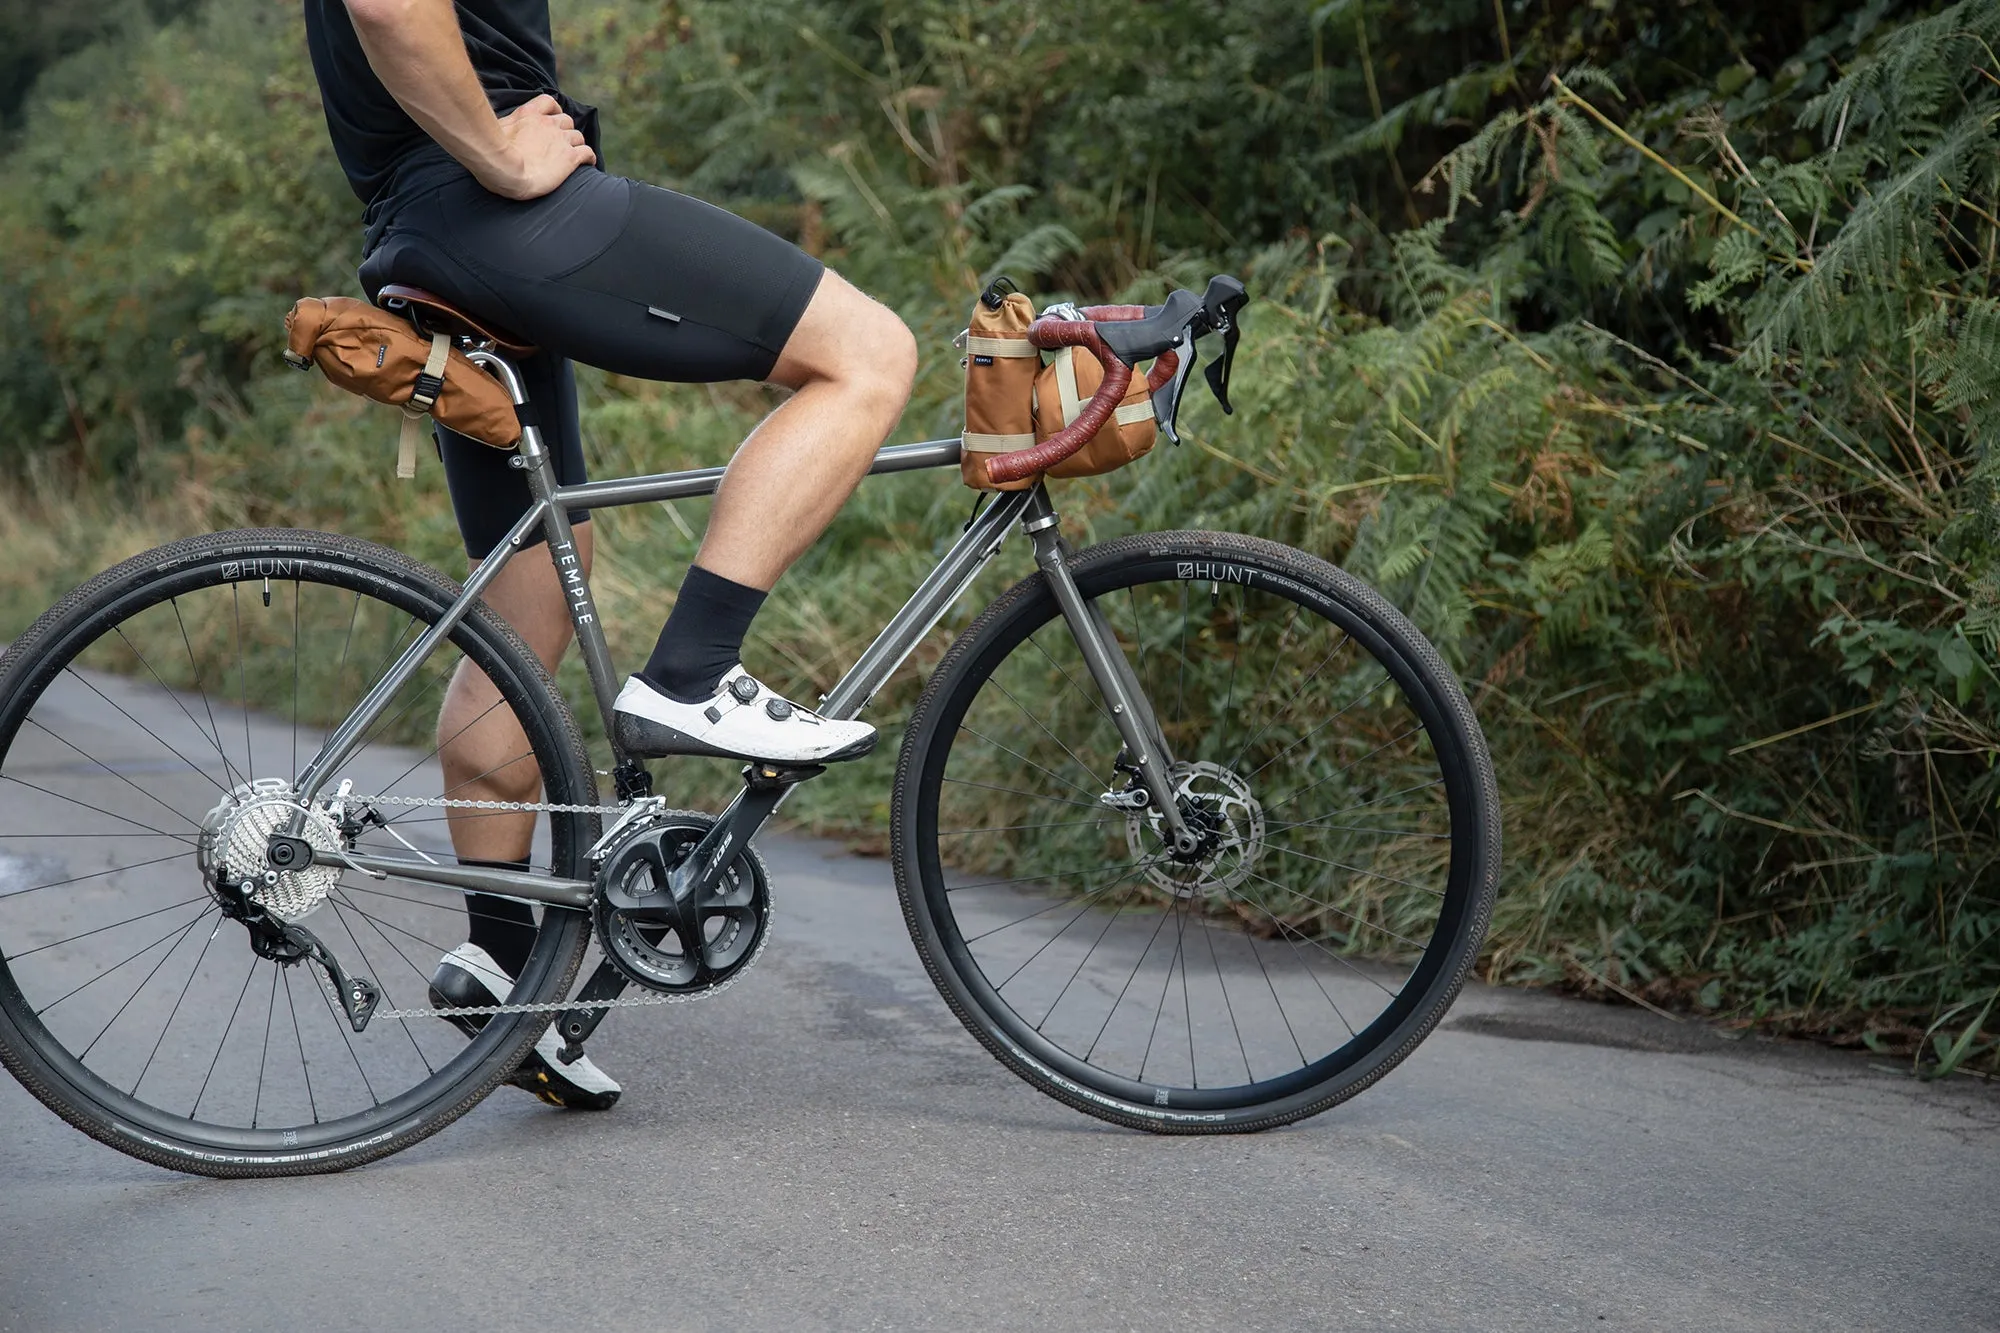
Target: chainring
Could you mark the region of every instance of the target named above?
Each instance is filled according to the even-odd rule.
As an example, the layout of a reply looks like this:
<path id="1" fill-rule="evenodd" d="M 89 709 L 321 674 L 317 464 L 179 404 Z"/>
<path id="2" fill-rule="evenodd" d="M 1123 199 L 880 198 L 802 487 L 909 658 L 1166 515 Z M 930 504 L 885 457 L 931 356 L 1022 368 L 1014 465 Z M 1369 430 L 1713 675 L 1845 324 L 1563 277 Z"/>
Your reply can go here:
<path id="1" fill-rule="evenodd" d="M 716 823 L 715 816 L 699 812 L 671 810 L 654 815 L 626 830 L 603 854 L 592 911 L 596 937 L 607 958 L 629 980 L 649 989 L 689 999 L 719 992 L 755 962 L 768 939 L 770 915 L 769 876 L 760 856 L 749 846 L 738 850 L 711 893 L 699 901 L 674 900 L 668 877 Z M 606 888 L 619 886 L 621 898 L 647 905 L 625 910 L 607 901 Z"/>

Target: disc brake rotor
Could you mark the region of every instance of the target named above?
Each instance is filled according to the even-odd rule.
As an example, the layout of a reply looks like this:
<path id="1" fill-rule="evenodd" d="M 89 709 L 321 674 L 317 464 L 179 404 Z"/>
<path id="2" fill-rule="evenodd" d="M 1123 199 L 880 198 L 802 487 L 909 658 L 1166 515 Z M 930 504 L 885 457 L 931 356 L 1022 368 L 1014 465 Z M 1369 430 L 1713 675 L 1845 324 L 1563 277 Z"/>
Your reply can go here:
<path id="1" fill-rule="evenodd" d="M 1155 810 L 1134 810 L 1127 815 L 1126 834 L 1130 853 L 1151 883 L 1178 898 L 1234 889 L 1251 875 L 1262 854 L 1266 824 L 1261 807 L 1244 778 L 1216 763 L 1176 763 L 1169 773 L 1178 806 L 1186 823 L 1202 838 L 1197 850 L 1187 857 L 1171 854 L 1160 814 Z"/>
<path id="2" fill-rule="evenodd" d="M 616 967 L 632 981 L 657 991 L 689 997 L 720 991 L 755 961 L 767 937 L 770 912 L 768 879 L 760 858 L 749 848 L 739 850 L 709 894 L 675 899 L 670 873 L 686 859 L 716 821 L 711 815 L 673 810 L 628 830 L 604 856 L 592 915 L 599 944 Z M 620 900 L 641 904 L 628 910 L 606 900 L 605 888 L 616 886 Z"/>

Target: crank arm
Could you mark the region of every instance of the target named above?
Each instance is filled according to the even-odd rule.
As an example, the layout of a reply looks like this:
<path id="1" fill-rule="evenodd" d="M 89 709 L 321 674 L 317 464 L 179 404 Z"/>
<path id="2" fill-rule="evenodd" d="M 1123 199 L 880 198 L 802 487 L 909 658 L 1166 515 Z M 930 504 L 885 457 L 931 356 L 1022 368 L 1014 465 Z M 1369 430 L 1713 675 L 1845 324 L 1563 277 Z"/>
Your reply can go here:
<path id="1" fill-rule="evenodd" d="M 610 1012 L 609 1008 L 580 1008 L 565 1011 L 557 1021 L 556 1028 L 565 1043 L 558 1053 L 558 1059 L 566 1065 L 572 1063 L 583 1054 L 583 1045 Z M 575 998 L 579 1005 L 617 998 L 629 984 L 627 979 L 608 958 L 601 963 Z"/>

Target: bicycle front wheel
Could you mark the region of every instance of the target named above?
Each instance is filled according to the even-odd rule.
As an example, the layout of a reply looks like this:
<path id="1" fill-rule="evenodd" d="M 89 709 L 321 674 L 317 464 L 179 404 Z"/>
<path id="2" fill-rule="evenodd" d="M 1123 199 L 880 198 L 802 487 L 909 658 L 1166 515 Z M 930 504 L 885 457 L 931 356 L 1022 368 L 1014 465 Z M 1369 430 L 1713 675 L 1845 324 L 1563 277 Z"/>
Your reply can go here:
<path id="1" fill-rule="evenodd" d="M 595 790 L 574 721 L 527 646 L 480 605 L 398 691 L 316 801 L 296 803 L 291 779 L 399 656 L 449 609 L 459 590 L 436 573 L 382 546 L 321 533 L 261 529 L 190 538 L 134 558 L 81 586 L 24 633 L 0 661 L 0 1058 L 33 1094 L 78 1128 L 135 1158 L 218 1177 L 298 1174 L 349 1167 L 396 1151 L 451 1123 L 511 1070 L 550 1022 L 548 1014 L 495 1017 L 471 1037 L 444 1020 L 387 1016 L 429 1006 L 429 980 L 442 955 L 469 940 L 471 912 L 506 913 L 533 937 L 511 997 L 516 1003 L 560 1001 L 588 945 L 587 913 L 474 898 L 393 874 L 381 880 L 319 861 L 264 888 L 270 912 L 313 932 L 345 968 L 380 987 L 379 1014 L 356 1034 L 317 964 L 262 956 L 213 883 L 218 863 L 255 868 L 269 835 L 303 808 L 303 836 L 319 850 L 340 850 L 345 837 L 327 800 L 348 783 L 347 816 L 373 809 L 354 850 L 410 863 L 453 862 L 444 809 L 420 803 L 446 796 L 434 727 L 445 685 L 462 659 L 487 675 L 500 699 L 466 727 L 519 738 L 508 765 L 533 766 L 547 801 L 590 806 Z M 534 869 L 574 878 L 595 835 L 596 816 L 564 812 L 537 831 Z"/>
<path id="2" fill-rule="evenodd" d="M 953 1011 L 999 1060 L 1048 1095 L 1105 1120 L 1160 1132 L 1250 1132 L 1310 1116 L 1363 1090 L 1408 1055 L 1442 1018 L 1476 960 L 1492 909 L 1500 859 L 1498 800 L 1487 748 L 1462 690 L 1430 644 L 1382 597 L 1326 562 L 1263 539 L 1181 531 L 1126 538 L 1076 555 L 1072 574 L 1113 631 L 1166 738 L 1177 805 L 1202 845 L 1178 852 L 1163 837 L 1159 812 L 1138 806 L 1119 734 L 1043 577 L 1037 574 L 1010 589 L 953 643 L 922 695 L 901 750 L 892 816 L 898 890 L 918 951 Z"/>

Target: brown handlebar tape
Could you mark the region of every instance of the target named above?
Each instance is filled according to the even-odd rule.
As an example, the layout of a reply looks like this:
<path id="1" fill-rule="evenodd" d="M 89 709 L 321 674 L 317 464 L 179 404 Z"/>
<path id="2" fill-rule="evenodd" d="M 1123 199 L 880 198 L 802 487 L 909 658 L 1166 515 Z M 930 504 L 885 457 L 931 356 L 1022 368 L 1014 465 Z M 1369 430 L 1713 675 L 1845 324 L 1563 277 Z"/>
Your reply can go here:
<path id="1" fill-rule="evenodd" d="M 1036 321 L 1027 332 L 1030 344 L 1045 350 L 1068 346 L 1082 347 L 1094 354 L 1106 372 L 1093 397 L 1068 426 L 1031 448 L 993 455 L 987 463 L 987 474 L 995 483 L 1016 481 L 1044 471 L 1076 453 L 1111 419 L 1130 385 L 1133 370 L 1109 350 L 1089 321 L 1068 321 L 1046 317 Z M 1145 307 L 1124 305 L 1087 307 L 1081 313 L 1096 321 L 1135 320 L 1146 316 Z M 1146 381 L 1149 390 L 1156 391 L 1171 379 L 1180 362 L 1176 352 L 1161 353 Z"/>

